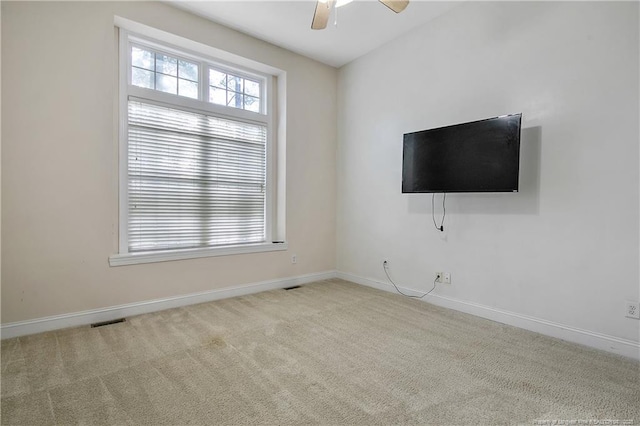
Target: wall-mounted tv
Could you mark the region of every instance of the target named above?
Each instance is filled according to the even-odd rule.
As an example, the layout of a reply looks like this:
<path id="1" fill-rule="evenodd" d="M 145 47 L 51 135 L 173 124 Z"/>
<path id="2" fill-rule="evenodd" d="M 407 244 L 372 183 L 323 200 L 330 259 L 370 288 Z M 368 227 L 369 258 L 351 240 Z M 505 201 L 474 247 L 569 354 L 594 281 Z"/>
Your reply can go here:
<path id="1" fill-rule="evenodd" d="M 521 113 L 477 121 L 404 134 L 403 149 L 402 192 L 407 193 L 499 192 L 518 192 L 519 161 L 521 122 Z"/>

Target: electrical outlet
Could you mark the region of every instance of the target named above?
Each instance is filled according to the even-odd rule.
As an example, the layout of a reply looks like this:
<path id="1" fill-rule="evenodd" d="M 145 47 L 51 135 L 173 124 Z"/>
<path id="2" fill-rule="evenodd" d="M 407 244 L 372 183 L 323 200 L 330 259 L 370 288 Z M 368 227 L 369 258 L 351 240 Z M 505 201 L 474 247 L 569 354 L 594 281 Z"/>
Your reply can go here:
<path id="1" fill-rule="evenodd" d="M 390 267 L 390 262 L 386 259 L 384 259 L 383 262 L 383 266 L 386 268 Z"/>
<path id="2" fill-rule="evenodd" d="M 435 283 L 440 283 L 451 284 L 451 273 L 445 272 L 436 272 L 436 278 Z"/>
<path id="3" fill-rule="evenodd" d="M 295 254 L 291 256 L 291 262 L 292 264 L 296 264 L 297 262 L 297 254 L 296 256 Z"/>
<path id="4" fill-rule="evenodd" d="M 625 301 L 625 316 L 630 318 L 639 319 L 640 319 L 640 302 Z"/>

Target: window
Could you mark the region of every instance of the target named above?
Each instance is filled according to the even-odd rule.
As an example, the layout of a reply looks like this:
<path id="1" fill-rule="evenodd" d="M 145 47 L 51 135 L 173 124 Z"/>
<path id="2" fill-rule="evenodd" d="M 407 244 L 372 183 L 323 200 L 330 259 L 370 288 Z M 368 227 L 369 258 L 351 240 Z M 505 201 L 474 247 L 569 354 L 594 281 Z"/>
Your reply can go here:
<path id="1" fill-rule="evenodd" d="M 267 100 L 271 95 L 268 75 L 239 67 L 235 67 L 152 40 L 121 31 L 121 59 L 120 170 L 120 254 L 110 257 L 111 265 L 177 259 L 243 252 L 285 249 L 286 245 L 275 246 L 272 242 L 272 222 L 273 184 L 269 174 L 269 162 L 272 139 L 272 113 L 267 107 Z"/>
<path id="2" fill-rule="evenodd" d="M 191 62 L 157 52 L 153 52 L 141 47 L 131 46 L 131 84 L 138 87 L 148 88 L 191 98 L 198 99 L 199 71 L 199 67 L 197 63 Z"/>
<path id="3" fill-rule="evenodd" d="M 260 82 L 224 72 L 216 69 L 209 69 L 209 101 L 216 104 L 243 109 L 250 111 L 259 112 L 261 92 L 260 87 Z"/>

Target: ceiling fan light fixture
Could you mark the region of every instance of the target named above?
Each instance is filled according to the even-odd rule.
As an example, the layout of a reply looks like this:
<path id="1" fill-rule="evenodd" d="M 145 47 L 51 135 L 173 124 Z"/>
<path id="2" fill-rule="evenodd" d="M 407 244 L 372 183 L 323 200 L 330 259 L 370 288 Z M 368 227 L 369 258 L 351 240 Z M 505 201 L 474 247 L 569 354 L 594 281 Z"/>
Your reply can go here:
<path id="1" fill-rule="evenodd" d="M 336 19 L 335 23 L 337 27 L 337 16 L 338 10 L 336 9 L 352 2 L 354 0 L 317 0 L 314 14 L 311 26 L 311 29 L 316 30 L 325 29 L 327 25 L 332 9 L 334 9 L 334 15 Z M 408 5 L 410 0 L 379 0 L 379 2 L 383 4 L 394 12 L 399 13 L 403 11 Z"/>
<path id="2" fill-rule="evenodd" d="M 354 0 L 337 0 L 335 6 L 336 8 L 344 6 L 352 2 Z"/>

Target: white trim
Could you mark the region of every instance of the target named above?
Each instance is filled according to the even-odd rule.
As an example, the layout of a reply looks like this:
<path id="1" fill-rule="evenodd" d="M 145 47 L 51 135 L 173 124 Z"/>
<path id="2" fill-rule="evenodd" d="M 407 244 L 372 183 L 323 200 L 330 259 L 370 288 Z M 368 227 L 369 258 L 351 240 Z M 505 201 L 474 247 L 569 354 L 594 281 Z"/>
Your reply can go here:
<path id="1" fill-rule="evenodd" d="M 275 109 L 265 107 L 267 102 L 273 103 L 272 99 L 275 97 L 273 85 L 274 76 L 268 76 L 261 87 L 261 110 L 267 113 L 268 122 L 267 125 L 267 140 L 265 156 L 266 157 L 265 182 L 265 234 L 266 241 L 274 241 L 274 222 L 278 218 L 273 214 L 276 203 L 276 193 L 275 188 L 276 182 L 274 172 L 276 170 L 275 165 L 276 160 L 274 154 L 276 149 L 275 128 L 274 114 Z"/>
<path id="2" fill-rule="evenodd" d="M 196 293 L 172 297 L 85 311 L 5 324 L 0 327 L 1 338 L 5 339 L 60 329 L 79 326 L 122 318 L 179 307 L 208 302 L 216 300 L 240 296 L 305 284 L 328 279 L 335 278 L 336 271 L 327 271 L 271 280 Z"/>
<path id="3" fill-rule="evenodd" d="M 388 283 L 343 272 L 331 270 L 327 271 L 265 281 L 172 297 L 122 305 L 99 309 L 47 317 L 5 324 L 0 326 L 0 337 L 4 339 L 106 321 L 195 304 L 256 293 L 298 285 L 302 285 L 336 277 L 362 285 L 389 292 L 395 293 L 395 289 Z M 437 295 L 429 296 L 428 303 L 459 311 L 531 331 L 635 359 L 640 359 L 640 344 L 634 341 L 580 329 L 541 319 L 501 310 L 475 303 Z M 421 294 L 413 289 L 399 287 L 404 292 L 410 294 Z"/>
<path id="4" fill-rule="evenodd" d="M 275 164 L 275 176 L 273 176 L 273 184 L 272 189 L 275 193 L 274 205 L 272 213 L 275 220 L 272 223 L 274 234 L 273 240 L 280 241 L 286 240 L 286 190 L 287 183 L 286 174 L 287 130 L 287 105 L 286 101 L 287 97 L 287 76 L 285 72 L 280 75 L 272 78 L 272 83 L 276 86 L 270 99 L 269 98 L 270 107 L 278 113 L 270 116 L 275 120 L 273 130 L 275 133 L 273 142 L 276 143 L 274 156 Z"/>
<path id="5" fill-rule="evenodd" d="M 269 123 L 269 117 L 263 114 L 246 110 L 215 104 L 168 93 L 161 92 L 157 90 L 138 87 L 130 85 L 127 90 L 129 100 L 133 100 L 151 103 L 162 106 L 181 110 L 185 110 L 232 120 L 265 125 Z"/>
<path id="6" fill-rule="evenodd" d="M 231 246 L 224 246 L 217 248 L 205 248 L 174 250 L 166 250 L 155 252 L 140 252 L 116 254 L 109 256 L 109 262 L 110 266 L 120 266 L 147 263 L 152 263 L 168 261 L 192 259 L 196 258 L 211 257 L 274 251 L 283 251 L 288 249 L 288 242 L 281 243 L 266 243 L 250 244 Z"/>
<path id="7" fill-rule="evenodd" d="M 460 300 L 432 293 L 424 299 L 424 301 L 439 306 L 459 311 L 498 322 L 579 344 L 613 353 L 634 359 L 640 360 L 640 343 L 634 341 L 590 331 L 542 319 L 519 314 L 467 301 Z M 396 293 L 394 287 L 389 283 L 338 271 L 337 277 L 348 281 L 386 291 Z M 398 287 L 405 293 L 415 295 L 424 294 L 415 290 L 402 287 Z"/>
<path id="8" fill-rule="evenodd" d="M 119 121 L 118 147 L 119 153 L 119 160 L 118 164 L 119 178 L 118 184 L 119 202 L 118 222 L 119 232 L 119 253 L 126 253 L 128 249 L 128 235 L 127 226 L 122 224 L 128 224 L 129 195 L 126 186 L 128 179 L 128 122 L 127 91 L 128 83 L 131 79 L 130 73 L 128 47 L 128 34 L 124 29 L 118 28 L 119 45 L 119 69 L 118 73 L 119 79 L 119 97 L 118 101 L 119 109 L 118 117 Z"/>

